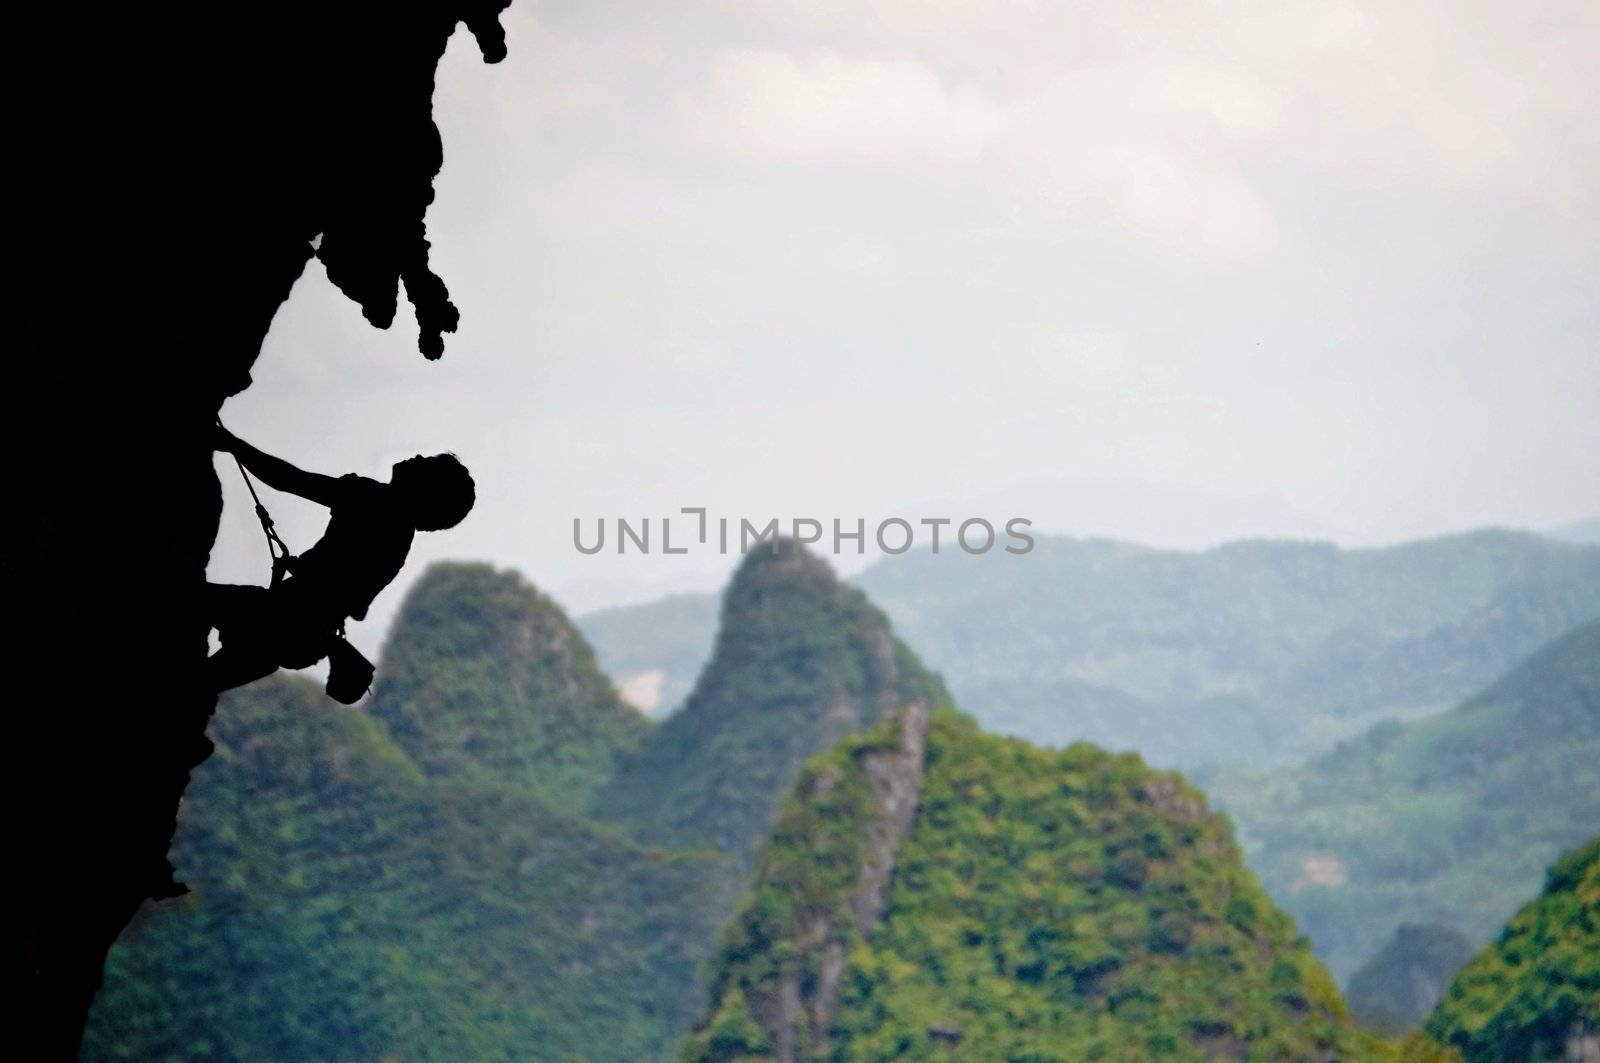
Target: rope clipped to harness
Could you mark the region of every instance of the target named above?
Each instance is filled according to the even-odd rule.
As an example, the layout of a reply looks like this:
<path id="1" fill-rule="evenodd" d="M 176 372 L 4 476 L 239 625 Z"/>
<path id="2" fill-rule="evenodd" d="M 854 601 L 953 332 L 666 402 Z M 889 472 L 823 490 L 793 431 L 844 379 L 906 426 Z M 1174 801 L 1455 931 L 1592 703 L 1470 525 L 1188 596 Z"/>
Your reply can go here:
<path id="1" fill-rule="evenodd" d="M 292 570 L 295 557 L 276 530 L 273 518 L 259 497 L 253 480 L 237 455 L 233 455 L 236 465 L 253 500 L 255 512 L 267 541 L 271 563 L 270 588 L 276 588 Z M 217 424 L 221 428 L 221 422 L 218 418 Z"/>

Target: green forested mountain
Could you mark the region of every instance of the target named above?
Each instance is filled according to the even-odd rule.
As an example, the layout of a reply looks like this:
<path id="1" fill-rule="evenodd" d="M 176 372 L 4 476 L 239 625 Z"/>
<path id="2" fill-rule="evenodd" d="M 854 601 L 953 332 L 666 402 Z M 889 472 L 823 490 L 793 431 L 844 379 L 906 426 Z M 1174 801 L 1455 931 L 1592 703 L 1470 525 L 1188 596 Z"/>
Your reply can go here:
<path id="1" fill-rule="evenodd" d="M 1600 614 L 1600 547 L 1558 542 L 1515 531 L 1483 531 L 1378 549 L 1346 550 L 1318 543 L 1242 541 L 1201 552 L 1158 550 L 1116 542 L 1043 536 L 1028 556 L 913 553 L 882 560 L 856 579 L 929 665 L 946 676 L 959 703 L 987 728 L 1049 745 L 1081 740 L 1140 753 L 1152 763 L 1188 768 L 1219 763 L 1289 763 L 1320 752 L 1378 720 L 1441 710 L 1470 695 L 1542 644 Z M 675 675 L 692 641 L 678 629 L 655 649 L 634 637 L 627 652 L 631 667 Z M 617 609 L 591 630 L 606 654 L 628 611 Z"/>
<path id="2" fill-rule="evenodd" d="M 1387 722 L 1300 768 L 1264 777 L 1216 777 L 1207 787 L 1238 821 L 1249 858 L 1271 894 L 1292 913 L 1334 971 L 1343 976 L 1377 952 L 1400 922 L 1441 923 L 1459 928 L 1476 941 L 1486 940 L 1536 888 L 1545 865 L 1600 825 L 1600 623 L 1590 623 L 1546 646 L 1476 696 L 1444 714 L 1408 723 Z"/>
<path id="3" fill-rule="evenodd" d="M 1419 1027 L 1436 1006 L 1451 978 L 1472 956 L 1474 944 L 1454 928 L 1433 924 L 1401 924 L 1387 945 L 1350 977 L 1344 993 L 1352 1015 L 1368 1029 L 1394 1033 Z"/>
<path id="4" fill-rule="evenodd" d="M 611 776 L 615 759 L 637 747 L 650 726 L 645 716 L 622 702 L 583 637 L 556 605 L 513 572 L 497 572 L 486 564 L 433 565 L 408 593 L 382 656 L 383 666 L 366 708 L 414 763 L 430 778 L 474 779 L 509 784 L 561 807 L 582 811 L 599 786 Z"/>
<path id="5" fill-rule="evenodd" d="M 1182 779 L 1083 744 L 1052 752 L 983 733 L 965 716 L 944 712 L 899 715 L 813 761 L 780 811 L 752 893 L 722 940 L 709 1015 L 684 1046 L 684 1059 L 859 1060 L 952 1058 L 986 1060 L 1378 1058 L 1387 1049 L 1352 1026 L 1333 982 L 1243 865 L 1228 826 Z"/>
<path id="6" fill-rule="evenodd" d="M 815 559 L 788 549 L 749 558 L 728 592 L 726 633 L 682 724 L 658 728 L 619 700 L 581 637 L 554 605 L 514 574 L 461 563 L 433 566 L 409 594 L 384 653 L 373 695 L 359 710 L 333 705 L 307 680 L 281 676 L 224 697 L 209 732 L 218 750 L 196 773 L 185 800 L 173 859 L 194 895 L 150 907 L 113 953 L 85 1047 L 85 1059 L 514 1059 L 606 1061 L 663 1059 L 704 1006 L 703 966 L 745 880 L 738 861 L 765 832 L 767 814 L 807 757 L 912 698 L 939 697 L 937 686 L 891 636 L 880 614 Z M 653 797 L 671 801 L 693 819 L 649 806 Z M 621 826 L 673 845 L 669 848 L 631 840 Z M 613 776 L 637 770 L 643 791 Z M 595 817 L 597 803 L 622 826 Z M 719 841 L 734 857 L 709 851 Z"/>
<path id="7" fill-rule="evenodd" d="M 725 860 L 649 850 L 511 786 L 428 777 L 366 713 L 332 704 L 307 680 L 279 677 L 224 697 L 209 731 L 218 751 L 196 771 L 182 811 L 173 860 L 194 894 L 150 907 L 114 948 L 91 1018 L 82 1058 L 143 1060 L 486 1059 L 594 1060 L 594 1032 L 603 1028 L 619 1059 L 659 1059 L 699 1005 L 695 976 L 732 881 Z"/>
<path id="8" fill-rule="evenodd" d="M 760 546 L 745 559 L 726 592 L 713 657 L 681 711 L 665 720 L 633 755 L 627 757 L 596 803 L 598 815 L 627 826 L 650 844 L 710 846 L 746 859 L 765 836 L 773 809 L 807 759 L 909 702 L 934 705 L 944 699 L 942 687 L 892 635 L 887 619 L 859 592 L 840 583 L 826 562 L 784 540 L 774 551 Z"/>
<path id="9" fill-rule="evenodd" d="M 1426 1026 L 1431 1036 L 1458 1049 L 1468 1062 L 1587 1060 L 1600 1058 L 1600 836 L 1566 854 L 1549 872 L 1543 893 L 1515 916 L 1500 936 L 1457 974 Z"/>

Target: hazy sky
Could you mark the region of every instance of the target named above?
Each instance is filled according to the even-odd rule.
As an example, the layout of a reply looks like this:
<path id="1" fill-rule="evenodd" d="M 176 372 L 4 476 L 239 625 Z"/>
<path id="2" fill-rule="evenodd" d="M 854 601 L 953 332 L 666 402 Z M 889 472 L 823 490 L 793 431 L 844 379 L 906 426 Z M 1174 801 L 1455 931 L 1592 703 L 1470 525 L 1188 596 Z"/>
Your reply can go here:
<path id="1" fill-rule="evenodd" d="M 421 537 L 405 582 L 431 557 L 483 558 L 518 567 L 576 609 L 707 581 L 716 559 L 580 557 L 570 543 L 573 517 L 658 515 L 696 504 L 730 516 L 872 517 L 939 499 L 981 499 L 1049 514 L 1049 527 L 1196 543 L 1231 534 L 1325 534 L 1353 542 L 1386 541 L 1488 523 L 1549 526 L 1600 512 L 1600 73 L 1600 4 L 1581 2 L 1001 2 L 762 0 L 590 4 L 517 2 L 506 17 L 511 57 L 488 67 L 460 32 L 441 66 L 436 107 L 447 159 L 429 221 L 435 261 L 464 317 L 441 363 L 421 359 L 409 320 L 374 332 L 313 265 L 276 321 L 249 390 L 223 411 L 233 430 L 308 466 L 375 474 L 416 449 L 455 449 L 479 476 L 480 506 L 457 531 Z M 226 578 L 265 578 L 260 539 L 233 477 L 215 571 Z M 318 511 L 275 502 L 287 535 L 303 547 L 321 531 Z"/>

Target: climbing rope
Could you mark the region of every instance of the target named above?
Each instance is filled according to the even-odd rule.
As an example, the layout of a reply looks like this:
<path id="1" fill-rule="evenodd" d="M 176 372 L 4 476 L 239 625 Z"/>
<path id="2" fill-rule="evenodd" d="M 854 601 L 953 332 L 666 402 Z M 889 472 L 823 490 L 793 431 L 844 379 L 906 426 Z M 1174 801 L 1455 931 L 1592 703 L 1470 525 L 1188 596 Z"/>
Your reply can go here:
<path id="1" fill-rule="evenodd" d="M 231 455 L 252 498 L 256 515 L 266 538 L 271 559 L 271 588 L 279 585 L 288 573 L 295 559 L 293 554 L 276 530 L 274 520 L 260 498 L 252 478 L 237 455 Z M 217 425 L 222 426 L 219 418 Z"/>

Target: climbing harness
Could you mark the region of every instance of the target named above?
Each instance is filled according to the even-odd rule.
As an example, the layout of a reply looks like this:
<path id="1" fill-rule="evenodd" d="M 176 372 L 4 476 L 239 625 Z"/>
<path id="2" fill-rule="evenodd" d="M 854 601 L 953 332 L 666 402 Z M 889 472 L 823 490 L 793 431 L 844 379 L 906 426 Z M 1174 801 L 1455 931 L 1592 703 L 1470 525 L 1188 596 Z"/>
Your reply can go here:
<path id="1" fill-rule="evenodd" d="M 374 676 L 374 667 L 347 639 L 343 617 L 328 631 L 329 643 L 324 654 L 330 666 L 325 691 L 330 697 L 343 704 L 352 705 L 368 692 Z M 276 530 L 273 518 L 260 499 L 253 480 L 239 457 L 234 453 L 234 460 L 254 503 L 255 512 L 267 541 L 271 562 L 270 590 L 276 589 L 292 571 L 296 558 Z M 219 418 L 216 425 L 223 427 Z"/>

